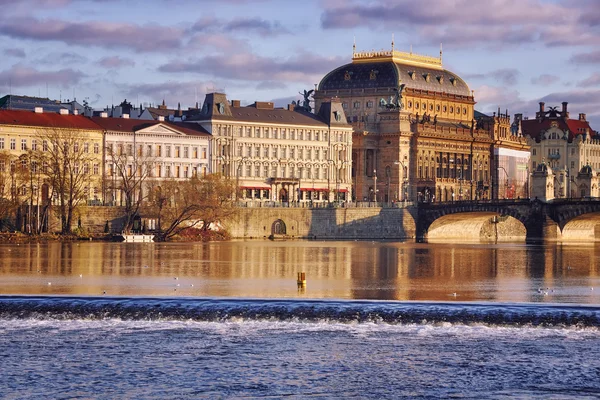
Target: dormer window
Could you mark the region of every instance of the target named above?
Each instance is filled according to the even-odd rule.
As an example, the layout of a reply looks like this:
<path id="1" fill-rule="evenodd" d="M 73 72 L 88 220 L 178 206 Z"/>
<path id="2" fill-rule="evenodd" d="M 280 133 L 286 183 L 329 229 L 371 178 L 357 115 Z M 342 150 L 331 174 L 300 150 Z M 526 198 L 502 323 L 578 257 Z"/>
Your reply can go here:
<path id="1" fill-rule="evenodd" d="M 426 82 L 430 82 L 430 74 L 428 73 L 424 74 L 423 76 Z"/>
<path id="2" fill-rule="evenodd" d="M 457 84 L 457 79 L 455 77 L 451 77 L 450 80 L 451 84 L 454 86 L 458 85 Z"/>
<path id="3" fill-rule="evenodd" d="M 438 76 L 437 79 L 440 84 L 443 84 L 444 80 L 444 77 L 442 76 Z"/>
<path id="4" fill-rule="evenodd" d="M 409 71 L 408 73 L 411 79 L 414 80 L 416 79 L 416 73 L 413 71 Z"/>

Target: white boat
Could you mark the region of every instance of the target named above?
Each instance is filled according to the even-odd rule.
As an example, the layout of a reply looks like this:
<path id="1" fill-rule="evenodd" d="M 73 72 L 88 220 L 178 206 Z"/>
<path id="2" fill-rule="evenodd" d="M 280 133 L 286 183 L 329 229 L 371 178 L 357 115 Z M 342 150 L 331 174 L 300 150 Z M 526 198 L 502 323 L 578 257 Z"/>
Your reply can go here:
<path id="1" fill-rule="evenodd" d="M 154 236 L 155 235 L 149 234 L 121 234 L 122 238 L 123 237 L 125 242 L 153 242 Z"/>

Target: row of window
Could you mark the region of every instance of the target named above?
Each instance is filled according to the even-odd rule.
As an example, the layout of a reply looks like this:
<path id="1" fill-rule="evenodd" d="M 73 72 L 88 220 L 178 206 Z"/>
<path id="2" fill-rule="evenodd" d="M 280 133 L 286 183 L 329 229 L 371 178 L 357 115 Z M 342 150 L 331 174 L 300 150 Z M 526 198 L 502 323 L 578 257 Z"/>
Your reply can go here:
<path id="1" fill-rule="evenodd" d="M 47 162 L 42 162 L 41 168 L 37 161 L 31 161 L 31 173 L 36 174 L 39 172 L 46 174 L 49 172 L 49 166 Z M 15 172 L 18 164 L 21 171 L 26 171 L 28 168 L 28 161 L 24 159 L 19 162 L 14 160 L 10 162 L 10 171 L 11 173 Z M 90 166 L 87 162 L 81 166 L 79 163 L 74 163 L 73 170 L 74 174 L 78 175 L 80 171 L 87 175 L 90 174 Z M 100 175 L 100 168 L 99 164 L 93 164 L 91 171 L 93 175 Z M 7 166 L 5 160 L 0 160 L 0 172 L 6 172 Z M 80 168 L 84 168 L 81 171 Z"/>
<path id="2" fill-rule="evenodd" d="M 326 180 L 328 175 L 328 167 L 309 166 L 305 167 L 287 166 L 251 165 L 247 165 L 241 172 L 240 177 L 269 178 L 275 177 L 282 178 L 296 178 L 303 179 Z M 344 169 L 340 169 L 338 176 L 332 179 L 342 182 L 346 182 L 346 174 Z M 222 164 L 222 174 L 226 176 L 226 166 Z"/>
<path id="3" fill-rule="evenodd" d="M 442 106 L 439 104 L 435 105 L 432 103 L 427 104 L 425 101 L 421 103 L 417 101 L 414 102 L 410 99 L 407 103 L 407 109 L 411 110 L 427 112 L 428 111 L 432 112 L 435 110 L 438 114 L 440 112 L 459 115 L 461 114 L 461 108 L 458 106 L 448 106 L 446 105 Z M 353 101 L 353 109 L 360 109 L 362 106 L 362 101 Z M 371 99 L 365 102 L 365 108 L 374 108 L 374 103 Z M 462 113 L 465 117 L 468 111 L 466 107 L 462 107 Z M 344 109 L 348 109 L 348 103 L 344 102 L 342 105 Z"/>
<path id="4" fill-rule="evenodd" d="M 31 139 L 31 150 L 36 151 L 38 150 L 39 144 L 41 144 L 41 151 L 48 151 L 48 141 L 46 140 Z M 76 153 L 79 153 L 80 149 L 85 153 L 90 153 L 90 143 L 84 142 L 82 146 L 77 142 L 73 145 L 74 147 L 73 151 Z M 20 146 L 20 150 L 25 151 L 29 150 L 28 143 L 28 139 L 21 139 Z M 14 138 L 10 138 L 9 145 L 9 150 L 17 150 L 17 140 Z M 93 143 L 93 154 L 99 154 L 99 143 Z M 0 137 L 0 150 L 5 149 L 5 138 Z"/>
<path id="5" fill-rule="evenodd" d="M 254 157 L 273 158 L 312 160 L 328 160 L 329 153 L 327 149 L 314 148 L 303 149 L 305 148 L 297 148 L 294 146 L 283 146 L 279 147 L 275 146 L 271 147 L 265 146 L 266 147 L 247 145 L 238 147 L 238 156 Z M 345 156 L 345 152 L 340 150 L 336 150 L 337 158 L 343 160 Z M 220 154 L 224 156 L 228 153 L 228 148 L 224 145 L 221 149 Z"/>
<path id="6" fill-rule="evenodd" d="M 253 138 L 278 139 L 317 141 L 328 141 L 328 135 L 327 131 L 295 129 L 260 127 L 219 126 L 216 126 L 216 132 L 219 137 L 233 136 Z M 346 133 L 339 133 L 339 140 L 345 140 L 346 136 Z"/>
<path id="7" fill-rule="evenodd" d="M 136 152 L 137 156 L 177 158 L 194 159 L 200 158 L 205 159 L 207 158 L 207 148 L 194 146 L 193 147 L 187 146 L 158 145 L 144 144 L 138 144 Z M 133 144 L 129 144 L 117 143 L 116 148 L 116 154 L 114 143 L 107 144 L 108 155 L 110 154 L 133 156 Z"/>
<path id="8" fill-rule="evenodd" d="M 146 172 L 149 177 L 155 178 L 189 178 L 193 176 L 197 176 L 199 172 L 205 176 L 208 171 L 206 166 L 196 167 L 198 166 L 185 166 L 155 165 L 147 171 L 143 170 L 143 166 L 139 165 L 136 172 L 138 176 L 143 176 Z M 117 176 L 118 168 L 116 164 L 109 165 L 108 176 Z M 122 171 L 128 176 L 133 176 L 134 169 L 132 164 L 128 164 L 125 171 Z"/>

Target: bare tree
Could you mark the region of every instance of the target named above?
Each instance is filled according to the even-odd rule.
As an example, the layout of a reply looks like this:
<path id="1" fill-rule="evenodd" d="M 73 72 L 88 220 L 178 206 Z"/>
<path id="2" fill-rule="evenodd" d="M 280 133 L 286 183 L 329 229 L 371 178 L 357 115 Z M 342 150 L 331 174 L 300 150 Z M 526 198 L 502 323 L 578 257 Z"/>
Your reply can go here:
<path id="1" fill-rule="evenodd" d="M 202 230 L 207 230 L 216 223 L 232 215 L 235 211 L 232 199 L 236 189 L 235 182 L 218 174 L 212 174 L 202 177 L 195 176 L 183 181 L 174 180 L 162 181 L 160 187 L 154 187 L 150 202 L 158 219 L 158 240 L 167 240 L 178 234 L 186 228 L 197 227 Z"/>
<path id="2" fill-rule="evenodd" d="M 82 131 L 71 129 L 48 128 L 37 132 L 36 137 L 43 145 L 43 149 L 38 151 L 38 162 L 44 163 L 45 174 L 54 196 L 58 204 L 58 208 L 61 221 L 61 233 L 66 234 L 71 233 L 74 213 L 78 206 L 84 204 L 88 197 L 90 186 L 96 184 L 96 180 L 90 172 L 90 168 L 94 163 L 98 163 L 99 159 L 92 154 L 84 144 L 92 139 Z"/>
<path id="3" fill-rule="evenodd" d="M 0 221 L 6 221 L 15 210 L 16 207 L 14 185 L 15 175 L 11 169 L 12 167 L 14 170 L 14 159 L 8 151 L 4 150 L 0 152 Z M 0 222 L 1 225 L 4 222 Z"/>
<path id="4" fill-rule="evenodd" d="M 125 215 L 124 232 L 129 233 L 133 227 L 135 218 L 137 216 L 144 201 L 148 195 L 145 190 L 146 182 L 152 175 L 152 170 L 155 160 L 151 153 L 144 154 L 142 145 L 138 145 L 138 149 L 134 148 L 135 143 L 131 146 L 131 150 L 120 147 L 108 146 L 106 150 L 108 161 L 110 164 L 106 183 L 109 190 L 117 191 L 121 192 Z"/>

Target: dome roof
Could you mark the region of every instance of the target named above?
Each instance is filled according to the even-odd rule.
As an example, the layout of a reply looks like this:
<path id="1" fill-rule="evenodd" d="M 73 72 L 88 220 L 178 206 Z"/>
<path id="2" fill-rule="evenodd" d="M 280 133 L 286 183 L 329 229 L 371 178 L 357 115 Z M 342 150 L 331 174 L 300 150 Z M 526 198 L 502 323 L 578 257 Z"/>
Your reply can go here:
<path id="1" fill-rule="evenodd" d="M 581 174 L 586 174 L 590 175 L 594 172 L 593 171 L 590 165 L 586 165 L 582 167 L 580 171 Z"/>
<path id="2" fill-rule="evenodd" d="M 319 90 L 335 90 L 373 88 L 397 87 L 401 84 L 405 84 L 407 88 L 452 94 L 470 97 L 472 94 L 467 84 L 455 74 L 442 68 L 440 59 L 393 51 L 391 52 L 361 53 L 354 53 L 353 62 L 334 69 L 323 78 L 319 85 Z"/>

